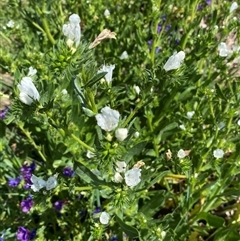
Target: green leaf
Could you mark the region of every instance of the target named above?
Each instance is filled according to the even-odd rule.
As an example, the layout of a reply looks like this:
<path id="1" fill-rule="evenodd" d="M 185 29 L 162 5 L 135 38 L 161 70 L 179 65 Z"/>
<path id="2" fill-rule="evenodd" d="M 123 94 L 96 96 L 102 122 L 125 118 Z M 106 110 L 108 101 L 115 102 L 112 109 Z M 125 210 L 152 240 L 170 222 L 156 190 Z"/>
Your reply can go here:
<path id="1" fill-rule="evenodd" d="M 131 237 L 129 238 L 134 238 L 139 236 L 139 233 L 137 229 L 131 226 L 126 224 L 116 215 L 115 216 L 116 220 L 122 229 L 124 233 L 125 232 L 127 236 Z"/>
<path id="2" fill-rule="evenodd" d="M 140 154 L 142 150 L 143 150 L 147 143 L 148 142 L 144 141 L 139 143 L 133 147 L 127 152 L 122 156 L 122 160 L 124 160 L 128 165 L 129 161 L 133 158 L 133 156 Z"/>
<path id="3" fill-rule="evenodd" d="M 84 88 L 89 87 L 91 87 L 101 79 L 108 73 L 106 72 L 103 72 L 99 73 L 93 77 L 93 78 L 88 81 L 84 87 Z"/>
<path id="4" fill-rule="evenodd" d="M 209 225 L 213 227 L 223 227 L 223 226 L 225 222 L 225 220 L 223 218 L 213 215 L 209 213 L 203 212 L 201 212 L 197 214 L 197 216 L 199 219 L 203 219 L 206 220 Z"/>
<path id="5" fill-rule="evenodd" d="M 151 187 L 160 180 L 166 176 L 166 175 L 171 174 L 171 171 L 164 171 L 160 173 L 148 184 L 149 185 L 145 188 L 147 189 Z"/>
<path id="6" fill-rule="evenodd" d="M 218 96 L 227 101 L 227 99 L 224 95 L 219 85 L 217 84 L 215 84 L 216 92 L 218 95 Z"/>
<path id="7" fill-rule="evenodd" d="M 79 164 L 77 169 L 76 170 L 77 176 L 78 174 L 80 178 L 84 181 L 88 183 L 91 183 L 97 186 L 102 185 L 107 185 L 107 183 L 105 181 L 101 180 L 87 168 L 84 165 L 80 164 Z"/>

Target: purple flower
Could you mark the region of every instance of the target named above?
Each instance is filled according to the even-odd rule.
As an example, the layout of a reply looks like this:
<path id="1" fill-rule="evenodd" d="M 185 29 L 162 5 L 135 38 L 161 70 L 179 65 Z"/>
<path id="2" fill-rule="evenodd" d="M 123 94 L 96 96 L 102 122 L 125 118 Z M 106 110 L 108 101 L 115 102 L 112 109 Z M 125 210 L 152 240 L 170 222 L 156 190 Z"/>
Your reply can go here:
<path id="1" fill-rule="evenodd" d="M 6 115 L 7 111 L 8 113 L 9 108 L 7 106 L 6 108 L 0 111 L 0 119 L 4 119 Z"/>
<path id="2" fill-rule="evenodd" d="M 203 8 L 202 4 L 199 4 L 197 8 L 198 11 L 202 10 Z"/>
<path id="3" fill-rule="evenodd" d="M 93 213 L 93 215 L 94 215 L 101 212 L 101 208 L 100 207 L 96 207 L 96 208 Z"/>
<path id="4" fill-rule="evenodd" d="M 170 30 L 171 26 L 170 24 L 168 25 L 166 25 L 165 30 L 166 32 Z"/>
<path id="5" fill-rule="evenodd" d="M 19 227 L 18 230 L 17 235 L 17 239 L 23 241 L 29 241 L 30 239 L 30 231 L 24 227 Z"/>
<path id="6" fill-rule="evenodd" d="M 22 178 L 23 177 L 16 177 L 18 178 L 13 179 L 15 178 L 9 178 L 8 181 L 8 185 L 11 187 L 17 187 L 19 184 Z"/>
<path id="7" fill-rule="evenodd" d="M 162 25 L 160 24 L 158 24 L 157 33 L 159 34 L 160 33 L 162 29 Z"/>
<path id="8" fill-rule="evenodd" d="M 69 167 L 65 167 L 63 170 L 63 175 L 67 176 L 65 177 L 70 177 L 70 178 L 74 176 L 74 172 L 71 167 L 67 166 Z"/>
<path id="9" fill-rule="evenodd" d="M 153 39 L 149 39 L 151 40 L 148 40 L 148 44 L 151 45 L 152 45 L 153 41 Z"/>
<path id="10" fill-rule="evenodd" d="M 209 5 L 211 4 L 212 0 L 206 0 L 206 4 Z"/>
<path id="11" fill-rule="evenodd" d="M 33 201 L 31 196 L 30 196 L 28 197 L 26 198 L 28 199 L 23 200 L 21 203 L 22 212 L 26 212 L 25 213 L 29 212 L 31 208 L 33 205 Z"/>
<path id="12" fill-rule="evenodd" d="M 29 165 L 24 164 L 20 170 L 24 179 L 25 183 L 25 188 L 30 188 L 31 184 L 32 186 L 31 178 L 32 174 L 36 168 L 36 164 L 34 162 Z"/>
<path id="13" fill-rule="evenodd" d="M 156 47 L 155 52 L 155 53 L 159 53 L 161 49 L 160 47 Z"/>
<path id="14" fill-rule="evenodd" d="M 62 201 L 56 201 L 54 204 L 54 209 L 57 211 L 61 211 L 62 207 L 63 209 L 64 202 Z"/>
<path id="15" fill-rule="evenodd" d="M 29 241 L 34 239 L 36 235 L 36 229 L 31 232 L 26 228 L 22 226 L 18 228 L 17 237 L 18 240 L 23 241 Z"/>

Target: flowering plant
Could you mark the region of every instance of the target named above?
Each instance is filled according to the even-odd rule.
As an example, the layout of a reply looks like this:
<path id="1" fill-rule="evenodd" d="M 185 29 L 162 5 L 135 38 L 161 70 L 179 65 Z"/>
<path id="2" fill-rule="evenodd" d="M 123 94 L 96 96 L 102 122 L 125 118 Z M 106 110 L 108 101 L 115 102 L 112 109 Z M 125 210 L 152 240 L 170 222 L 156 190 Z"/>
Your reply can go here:
<path id="1" fill-rule="evenodd" d="M 10 9 L 5 1 L 0 3 L 4 13 L 0 13 L 2 19 L 1 72 L 2 78 L 0 124 L 1 141 L 0 146 L 1 155 L 0 240 L 101 240 L 105 241 L 122 240 L 175 240 L 239 240 L 238 208 L 239 184 L 239 132 L 240 124 L 238 71 L 239 67 L 239 25 L 235 18 L 238 12 L 236 3 L 205 1 L 187 1 L 172 3 L 157 1 L 122 1 L 121 5 L 114 0 L 106 7 L 102 1 L 63 1 L 24 1 L 12 0 Z"/>

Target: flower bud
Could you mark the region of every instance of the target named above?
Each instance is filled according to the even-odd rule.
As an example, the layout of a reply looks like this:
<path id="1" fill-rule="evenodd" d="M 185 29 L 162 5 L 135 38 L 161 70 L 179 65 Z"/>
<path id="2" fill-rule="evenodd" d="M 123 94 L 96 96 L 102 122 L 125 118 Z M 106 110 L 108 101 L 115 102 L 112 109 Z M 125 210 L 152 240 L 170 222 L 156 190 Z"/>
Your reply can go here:
<path id="1" fill-rule="evenodd" d="M 126 139 L 128 134 L 128 129 L 126 128 L 118 128 L 115 132 L 115 137 L 120 141 L 122 141 Z"/>

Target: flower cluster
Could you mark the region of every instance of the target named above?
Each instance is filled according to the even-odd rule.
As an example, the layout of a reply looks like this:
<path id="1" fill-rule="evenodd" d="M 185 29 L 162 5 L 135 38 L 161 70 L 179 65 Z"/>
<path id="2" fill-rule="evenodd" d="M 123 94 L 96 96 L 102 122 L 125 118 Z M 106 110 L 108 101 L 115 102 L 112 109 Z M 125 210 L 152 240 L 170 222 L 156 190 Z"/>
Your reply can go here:
<path id="1" fill-rule="evenodd" d="M 79 45 L 81 37 L 80 18 L 77 14 L 72 14 L 69 18 L 69 24 L 64 24 L 62 28 L 63 34 L 68 37 L 71 41 L 75 42 L 76 48 Z"/>
<path id="2" fill-rule="evenodd" d="M 25 188 L 30 188 L 31 184 L 32 186 L 31 177 L 33 173 L 36 168 L 36 164 L 33 162 L 29 165 L 24 164 L 20 170 L 21 174 L 22 175 L 25 182 Z"/>
<path id="3" fill-rule="evenodd" d="M 127 164 L 124 162 L 117 161 L 116 164 L 116 172 L 114 176 L 114 181 L 118 183 L 120 183 L 123 181 L 123 177 L 122 177 L 121 173 L 124 173 L 124 177 L 126 185 L 132 188 L 133 187 L 140 183 L 141 179 L 141 171 L 140 166 L 135 166 L 131 169 L 127 171 L 126 170 Z"/>
<path id="4" fill-rule="evenodd" d="M 45 187 L 47 191 L 48 190 L 54 189 L 57 185 L 58 184 L 57 181 L 56 177 L 54 176 L 49 177 L 47 181 L 45 181 L 41 178 L 38 177 L 34 175 L 32 175 L 31 178 L 32 186 L 31 184 L 31 189 L 35 192 L 37 192 L 44 187 Z"/>

